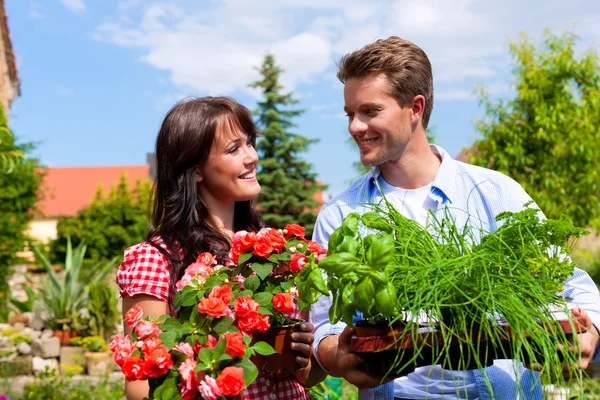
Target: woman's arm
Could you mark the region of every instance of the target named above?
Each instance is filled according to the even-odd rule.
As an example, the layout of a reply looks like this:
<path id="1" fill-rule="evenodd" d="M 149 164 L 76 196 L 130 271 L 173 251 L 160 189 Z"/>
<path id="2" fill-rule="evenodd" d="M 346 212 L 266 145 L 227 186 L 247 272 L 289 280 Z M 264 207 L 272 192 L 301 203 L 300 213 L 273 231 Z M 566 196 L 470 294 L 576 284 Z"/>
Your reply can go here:
<path id="1" fill-rule="evenodd" d="M 311 387 L 323 381 L 327 376 L 316 360 L 312 348 L 312 344 L 314 339 L 313 328 L 313 324 L 309 322 L 304 322 L 300 328 L 300 332 L 296 332 L 292 334 L 292 339 L 291 348 L 303 354 L 296 357 L 296 362 L 300 367 L 295 374 L 297 380 L 305 387 Z M 308 320 L 308 312 L 303 312 L 303 317 L 305 321 Z"/>
<path id="2" fill-rule="evenodd" d="M 143 317 L 151 316 L 158 317 L 169 313 L 169 307 L 167 303 L 149 295 L 139 294 L 140 295 L 128 296 L 123 296 L 123 304 L 122 302 L 123 316 L 131 308 L 139 304 L 142 308 L 143 312 Z M 149 395 L 149 387 L 147 381 L 126 381 L 126 385 L 125 388 L 127 400 L 141 400 Z M 131 337 L 132 330 L 124 321 L 124 334 Z"/>

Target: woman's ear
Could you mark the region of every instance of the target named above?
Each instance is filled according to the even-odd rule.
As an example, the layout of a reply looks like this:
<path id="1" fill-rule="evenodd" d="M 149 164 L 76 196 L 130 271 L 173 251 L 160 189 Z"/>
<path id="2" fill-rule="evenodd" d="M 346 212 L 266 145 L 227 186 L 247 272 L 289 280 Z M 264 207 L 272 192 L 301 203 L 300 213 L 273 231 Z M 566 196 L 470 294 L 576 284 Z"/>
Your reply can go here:
<path id="1" fill-rule="evenodd" d="M 200 183 L 201 182 L 203 178 L 202 179 L 202 174 L 200 169 L 199 167 L 196 171 L 196 179 L 197 183 Z"/>

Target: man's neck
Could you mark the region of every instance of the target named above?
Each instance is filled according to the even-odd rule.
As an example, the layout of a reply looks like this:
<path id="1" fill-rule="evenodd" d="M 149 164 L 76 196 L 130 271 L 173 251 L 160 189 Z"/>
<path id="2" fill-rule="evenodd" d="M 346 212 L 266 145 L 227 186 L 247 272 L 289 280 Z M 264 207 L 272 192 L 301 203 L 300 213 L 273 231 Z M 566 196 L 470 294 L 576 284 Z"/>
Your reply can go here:
<path id="1" fill-rule="evenodd" d="M 441 164 L 441 158 L 436 155 L 427 143 L 416 148 L 407 148 L 402 157 L 398 160 L 386 162 L 380 166 L 382 175 L 386 182 L 395 187 L 406 189 L 417 189 L 425 186 L 433 182 Z"/>

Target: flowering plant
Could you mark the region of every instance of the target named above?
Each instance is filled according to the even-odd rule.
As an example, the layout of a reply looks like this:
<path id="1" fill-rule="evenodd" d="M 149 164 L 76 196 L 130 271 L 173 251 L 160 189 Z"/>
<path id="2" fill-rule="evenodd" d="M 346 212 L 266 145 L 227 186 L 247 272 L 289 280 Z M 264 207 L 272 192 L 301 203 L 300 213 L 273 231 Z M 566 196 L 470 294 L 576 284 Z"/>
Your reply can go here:
<path id="1" fill-rule="evenodd" d="M 289 225 L 282 231 L 266 228 L 256 232 L 239 231 L 234 235 L 229 259 L 230 265 L 220 265 L 211 253 L 202 253 L 187 267 L 183 276 L 176 284 L 177 291 L 172 306 L 178 310 L 178 317 L 162 316 L 157 319 L 150 317 L 144 319 L 142 309 L 139 305 L 129 310 L 123 318 L 133 331 L 132 337 L 116 336 L 110 345 L 116 363 L 120 365 L 127 380 L 150 380 L 150 399 L 171 399 L 175 398 L 215 400 L 223 396 L 237 396 L 256 379 L 259 371 L 249 358 L 256 354 L 268 356 L 274 353 L 272 346 L 253 337 L 256 332 L 265 332 L 272 326 L 280 326 L 288 322 L 297 301 L 295 279 L 307 263 L 317 263 L 326 253 L 314 242 L 304 239 L 304 228 L 297 225 Z"/>

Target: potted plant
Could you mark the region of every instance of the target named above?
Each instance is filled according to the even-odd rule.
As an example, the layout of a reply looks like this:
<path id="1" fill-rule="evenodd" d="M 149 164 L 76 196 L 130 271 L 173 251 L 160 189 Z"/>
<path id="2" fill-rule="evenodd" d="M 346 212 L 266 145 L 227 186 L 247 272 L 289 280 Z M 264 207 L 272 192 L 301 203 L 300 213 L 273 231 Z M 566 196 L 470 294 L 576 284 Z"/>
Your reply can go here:
<path id="1" fill-rule="evenodd" d="M 179 396 L 185 399 L 228 397 L 239 396 L 243 389 L 255 380 L 261 368 L 281 369 L 280 360 L 266 359 L 257 356 L 283 355 L 289 349 L 289 330 L 299 322 L 289 316 L 297 300 L 294 279 L 308 262 L 315 262 L 326 254 L 313 242 L 305 241 L 302 227 L 292 225 L 281 231 L 267 228 L 257 232 L 237 232 L 234 236 L 230 260 L 232 265 L 218 265 L 214 256 L 208 253 L 201 253 L 195 262 L 187 267 L 183 276 L 176 284 L 177 291 L 173 303 L 174 308 L 180 310 L 177 318 L 162 316 L 157 319 L 147 318 L 143 321 L 141 307 L 130 309 L 123 318 L 133 329 L 132 337 L 116 336 L 110 344 L 115 363 L 119 364 L 127 380 L 149 379 L 150 384 L 150 398 L 171 399 Z M 278 354 L 266 340 L 281 348 Z"/>
<path id="2" fill-rule="evenodd" d="M 84 354 L 86 351 L 82 344 L 83 337 L 77 336 L 70 339 L 69 345 L 61 345 L 60 350 L 60 366 L 62 370 L 65 366 L 68 369 L 72 367 L 80 367 L 82 373 L 86 366 L 86 360 Z"/>
<path id="3" fill-rule="evenodd" d="M 315 263 L 327 253 L 316 242 L 305 239 L 304 234 L 305 229 L 297 224 L 289 224 L 282 230 L 266 228 L 258 232 L 241 231 L 234 234 L 231 255 L 232 261 L 238 265 L 232 269 L 232 277 L 243 285 L 244 291 L 251 292 L 253 297 L 261 306 L 259 311 L 269 316 L 269 329 L 265 332 L 256 332 L 253 336 L 255 341 L 263 341 L 273 346 L 275 353 L 267 356 L 256 354 L 252 359 L 259 369 L 276 373 L 293 372 L 295 364 L 295 355 L 291 348 L 291 335 L 304 322 L 299 311 L 298 298 L 295 278 L 307 263 Z"/>
<path id="4" fill-rule="evenodd" d="M 74 322 L 77 312 L 83 308 L 86 303 L 86 288 L 93 282 L 100 281 L 107 273 L 115 268 L 118 258 L 116 257 L 107 262 L 100 262 L 94 269 L 96 273 L 90 275 L 87 279 L 80 281 L 79 277 L 81 265 L 85 255 L 87 246 L 83 243 L 72 249 L 70 237 L 67 241 L 67 251 L 63 270 L 60 277 L 56 274 L 52 265 L 40 250 L 36 246 L 32 247 L 37 258 L 42 264 L 48 276 L 48 282 L 45 286 L 45 290 L 41 291 L 41 297 L 49 314 L 48 323 L 50 328 L 55 330 L 55 335 L 61 339 L 61 344 L 68 345 L 71 338 L 75 336 Z"/>
<path id="5" fill-rule="evenodd" d="M 80 344 L 85 350 L 84 355 L 86 361 L 87 373 L 92 376 L 103 376 L 112 370 L 112 361 L 108 346 L 104 339 L 100 336 L 90 336 L 81 339 Z"/>
<path id="6" fill-rule="evenodd" d="M 426 228 L 404 217 L 388 202 L 362 215 L 355 213 L 348 215 L 329 239 L 327 256 L 318 264 L 308 264 L 298 278 L 307 282 L 321 274 L 327 275 L 327 287 L 332 295 L 331 322 L 343 321 L 352 326 L 354 316 L 359 312 L 364 320 L 356 324 L 379 328 L 379 332 L 364 333 L 360 328 L 352 341 L 352 348 L 365 359 L 364 369 L 373 375 L 406 374 L 417 366 L 441 364 L 444 368 L 458 370 L 485 368 L 495 359 L 506 358 L 542 365 L 543 379 L 563 382 L 562 361 L 576 362 L 575 355 L 556 351 L 560 347 L 569 348 L 573 334 L 580 332 L 582 328 L 572 318 L 557 322 L 553 316 L 553 309 L 567 310 L 567 300 L 557 295 L 562 289 L 562 283 L 573 271 L 574 266 L 566 255 L 570 251 L 573 239 L 584 235 L 586 231 L 576 228 L 565 218 L 558 220 L 539 220 L 539 210 L 527 207 L 519 213 L 504 213 L 498 216 L 500 228 L 494 232 L 488 232 L 477 242 L 472 228 L 459 229 L 450 216 L 430 215 L 431 225 Z"/>

